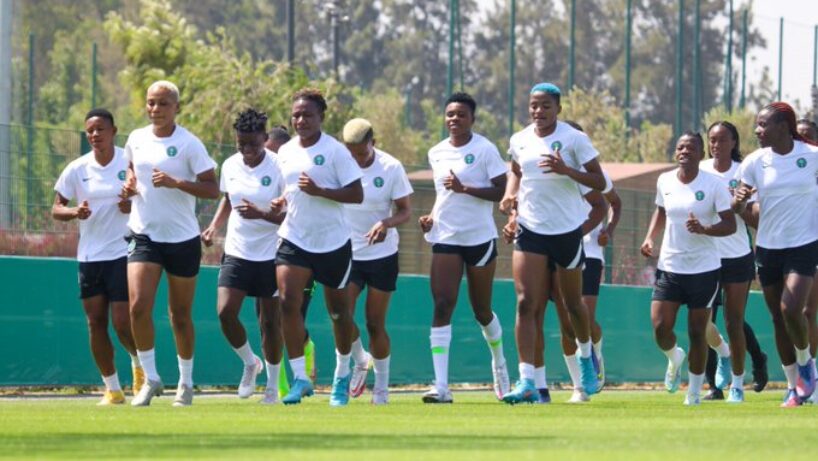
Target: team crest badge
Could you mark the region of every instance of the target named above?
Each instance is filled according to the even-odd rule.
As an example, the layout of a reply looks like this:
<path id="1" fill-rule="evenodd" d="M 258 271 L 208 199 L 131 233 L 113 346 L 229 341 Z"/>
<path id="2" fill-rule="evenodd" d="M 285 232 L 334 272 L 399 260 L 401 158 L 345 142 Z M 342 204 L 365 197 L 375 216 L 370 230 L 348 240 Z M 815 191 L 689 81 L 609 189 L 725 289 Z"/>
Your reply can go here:
<path id="1" fill-rule="evenodd" d="M 471 164 L 474 162 L 475 158 L 473 154 L 467 154 L 464 159 L 465 163 L 470 165 Z"/>
<path id="2" fill-rule="evenodd" d="M 558 151 L 562 149 L 562 143 L 559 141 L 554 141 L 550 146 L 552 151 Z"/>
<path id="3" fill-rule="evenodd" d="M 169 157 L 175 157 L 178 153 L 178 151 L 176 147 L 175 146 L 171 146 L 169 147 L 168 147 L 166 152 Z"/>
<path id="4" fill-rule="evenodd" d="M 325 163 L 325 159 L 323 155 L 317 155 L 313 160 L 315 165 L 320 166 L 324 164 Z"/>
<path id="5" fill-rule="evenodd" d="M 702 191 L 698 191 L 695 193 L 695 197 L 697 201 L 701 201 L 704 200 L 705 196 L 705 193 Z"/>
<path id="6" fill-rule="evenodd" d="M 126 171 L 124 170 L 120 170 L 117 175 L 118 179 L 124 181 L 126 178 Z"/>
<path id="7" fill-rule="evenodd" d="M 261 182 L 262 186 L 269 186 L 271 183 L 271 179 L 269 176 L 265 176 L 261 178 Z"/>
<path id="8" fill-rule="evenodd" d="M 799 168 L 805 168 L 807 164 L 807 160 L 804 158 L 799 158 L 796 163 Z"/>
<path id="9" fill-rule="evenodd" d="M 734 189 L 738 187 L 738 181 L 735 179 L 731 179 L 729 183 L 729 187 Z"/>
<path id="10" fill-rule="evenodd" d="M 384 183 L 384 179 L 381 177 L 376 177 L 375 179 L 374 177 L 373 183 L 376 188 L 380 188 L 383 187 Z"/>

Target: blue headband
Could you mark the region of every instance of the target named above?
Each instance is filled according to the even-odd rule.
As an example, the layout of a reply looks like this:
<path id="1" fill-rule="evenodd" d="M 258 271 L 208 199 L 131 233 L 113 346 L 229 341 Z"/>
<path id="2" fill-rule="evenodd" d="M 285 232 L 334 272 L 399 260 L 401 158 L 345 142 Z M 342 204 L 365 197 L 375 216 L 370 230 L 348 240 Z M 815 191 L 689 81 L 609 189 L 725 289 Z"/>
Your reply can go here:
<path id="1" fill-rule="evenodd" d="M 561 95 L 561 90 L 555 85 L 551 83 L 538 83 L 531 88 L 530 94 L 538 92 L 542 92 L 553 95 Z"/>

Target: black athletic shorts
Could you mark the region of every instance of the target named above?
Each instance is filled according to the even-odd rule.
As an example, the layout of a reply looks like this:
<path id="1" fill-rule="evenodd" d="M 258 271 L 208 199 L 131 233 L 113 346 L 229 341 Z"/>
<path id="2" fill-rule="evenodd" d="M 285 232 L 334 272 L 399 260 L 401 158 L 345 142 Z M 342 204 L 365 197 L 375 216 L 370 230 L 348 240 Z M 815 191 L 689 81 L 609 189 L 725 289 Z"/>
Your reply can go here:
<path id="1" fill-rule="evenodd" d="M 573 269 L 581 267 L 585 259 L 583 244 L 583 237 L 581 227 L 565 234 L 547 235 L 539 234 L 527 229 L 523 226 L 518 224 L 517 233 L 515 237 L 515 251 L 520 251 L 544 255 L 565 269 Z"/>
<path id="2" fill-rule="evenodd" d="M 652 299 L 656 301 L 670 301 L 685 304 L 690 308 L 711 308 L 720 289 L 719 278 L 720 269 L 696 274 L 678 274 L 657 269 Z"/>
<path id="3" fill-rule="evenodd" d="M 89 262 L 79 262 L 78 276 L 78 280 L 80 291 L 80 299 L 84 299 L 104 294 L 109 302 L 120 302 L 129 300 L 128 294 L 127 273 L 127 257 L 123 257 L 114 260 Z"/>
<path id="4" fill-rule="evenodd" d="M 352 260 L 352 269 L 349 282 L 359 286 L 362 290 L 368 285 L 373 288 L 383 291 L 392 292 L 396 290 L 396 286 L 399 270 L 398 254 L 397 252 L 392 255 L 380 259 L 360 261 L 356 260 Z"/>
<path id="5" fill-rule="evenodd" d="M 760 246 L 756 246 L 756 260 L 759 278 L 762 286 L 767 286 L 781 282 L 787 274 L 793 273 L 813 277 L 816 271 L 816 264 L 818 264 L 818 240 L 795 248 L 777 249 L 766 249 Z"/>
<path id="6" fill-rule="evenodd" d="M 312 270 L 315 281 L 329 287 L 336 289 L 344 289 L 348 284 L 352 263 L 352 247 L 350 239 L 338 249 L 325 253 L 312 253 L 301 248 L 289 241 L 282 238 L 279 243 L 276 258 L 276 265 L 293 265 L 307 268 Z"/>
<path id="7" fill-rule="evenodd" d="M 466 265 L 476 267 L 483 267 L 491 263 L 497 257 L 496 238 L 484 243 L 472 246 L 455 245 L 439 243 L 433 243 L 431 252 L 441 254 L 459 254 L 464 261 Z"/>
<path id="8" fill-rule="evenodd" d="M 275 273 L 276 269 L 275 260 L 259 261 L 252 261 L 224 254 L 221 261 L 218 279 L 218 287 L 230 288 L 245 291 L 248 297 L 273 297 L 277 290 Z"/>
<path id="9" fill-rule="evenodd" d="M 751 251 L 744 256 L 736 258 L 721 258 L 721 266 L 720 280 L 722 285 L 733 283 L 741 283 L 752 282 L 756 274 L 754 253 Z"/>
<path id="10" fill-rule="evenodd" d="M 583 280 L 582 291 L 582 296 L 598 296 L 601 282 L 603 266 L 602 260 L 595 258 L 587 258 L 585 260 L 582 275 Z"/>
<path id="11" fill-rule="evenodd" d="M 197 236 L 189 240 L 175 243 L 157 242 L 152 241 L 148 235 L 131 233 L 129 237 L 128 258 L 128 263 L 141 262 L 149 262 L 161 265 L 168 274 L 181 277 L 195 277 L 199 272 L 201 257 L 201 238 Z"/>

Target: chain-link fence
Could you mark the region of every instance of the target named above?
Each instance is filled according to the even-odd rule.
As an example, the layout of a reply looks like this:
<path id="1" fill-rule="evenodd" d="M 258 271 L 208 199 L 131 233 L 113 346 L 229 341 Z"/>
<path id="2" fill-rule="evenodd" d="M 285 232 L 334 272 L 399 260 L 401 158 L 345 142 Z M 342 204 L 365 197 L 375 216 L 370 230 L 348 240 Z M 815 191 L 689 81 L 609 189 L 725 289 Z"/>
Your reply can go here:
<path id="1" fill-rule="evenodd" d="M 4 224 L 0 229 L 0 254 L 30 256 L 75 257 L 78 234 L 76 222 L 62 222 L 52 219 L 50 212 L 54 197 L 53 186 L 60 173 L 69 162 L 89 150 L 83 131 L 12 125 L 0 126 L 0 130 L 8 130 L 11 140 L 8 155 L 10 175 L 1 177 L 0 185 L 8 189 L 0 206 Z M 628 190 L 618 190 L 623 203 L 621 220 L 613 241 L 606 250 L 606 267 L 604 280 L 609 283 L 632 285 L 651 284 L 655 261 L 645 259 L 638 252 L 654 206 L 652 192 Z M 435 195 L 432 182 L 420 181 L 413 184 L 415 192 L 412 198 L 412 219 L 399 228 L 401 239 L 400 250 L 402 273 L 428 274 L 432 254 L 417 223 L 418 217 L 430 211 L 434 203 Z M 497 278 L 511 278 L 511 245 L 499 243 Z M 197 213 L 202 228 L 210 222 L 218 202 L 214 200 L 198 200 Z M 219 164 L 235 150 L 234 146 L 205 143 L 211 155 Z M 217 264 L 221 253 L 221 238 L 217 238 L 216 245 L 203 251 L 204 264 Z M 505 217 L 495 211 L 495 220 L 499 231 L 506 222 Z M 118 135 L 115 144 L 123 146 L 128 136 Z"/>

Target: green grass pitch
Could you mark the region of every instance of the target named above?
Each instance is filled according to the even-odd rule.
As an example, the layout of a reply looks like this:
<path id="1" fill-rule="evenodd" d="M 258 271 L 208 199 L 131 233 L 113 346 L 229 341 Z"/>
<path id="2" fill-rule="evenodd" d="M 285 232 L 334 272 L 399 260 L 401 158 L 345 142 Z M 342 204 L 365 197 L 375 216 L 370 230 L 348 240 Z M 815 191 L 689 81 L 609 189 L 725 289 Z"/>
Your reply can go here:
<path id="1" fill-rule="evenodd" d="M 197 397 L 190 408 L 172 408 L 170 397 L 156 398 L 150 408 L 123 406 L 99 408 L 92 399 L 6 399 L 0 402 L 0 459 L 117 459 L 130 458 L 168 459 L 359 460 L 542 460 L 553 459 L 628 460 L 657 459 L 784 460 L 815 459 L 818 452 L 818 406 L 784 409 L 778 407 L 782 392 L 748 393 L 746 404 L 734 406 L 721 402 L 705 402 L 698 408 L 683 407 L 683 392 L 674 395 L 649 391 L 605 391 L 587 405 L 567 405 L 568 392 L 555 392 L 552 405 L 522 405 L 511 407 L 495 401 L 489 392 L 456 392 L 454 405 L 423 405 L 418 394 L 393 393 L 389 406 L 372 407 L 368 393 L 344 408 L 329 408 L 327 395 L 317 395 L 296 406 L 264 406 L 257 403 L 258 397 L 240 401 L 234 397 Z"/>

